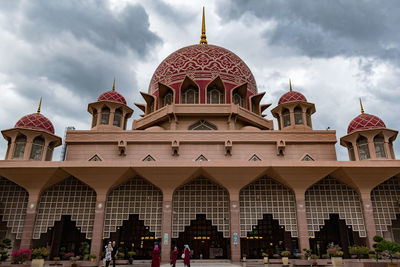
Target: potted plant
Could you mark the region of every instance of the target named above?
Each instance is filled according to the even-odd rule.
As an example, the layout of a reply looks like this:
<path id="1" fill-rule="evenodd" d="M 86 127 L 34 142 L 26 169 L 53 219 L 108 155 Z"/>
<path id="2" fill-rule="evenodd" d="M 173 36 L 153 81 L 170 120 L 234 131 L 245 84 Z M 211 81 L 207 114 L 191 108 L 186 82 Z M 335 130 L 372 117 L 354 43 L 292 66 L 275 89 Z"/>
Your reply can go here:
<path id="1" fill-rule="evenodd" d="M 377 244 L 376 248 L 379 251 L 385 252 L 390 260 L 391 260 L 391 263 L 388 264 L 388 267 L 395 267 L 399 266 L 397 264 L 393 264 L 393 256 L 396 252 L 400 252 L 400 244 L 399 244 L 395 242 L 384 240 L 383 240 L 378 243 Z"/>
<path id="2" fill-rule="evenodd" d="M 136 254 L 136 252 L 134 251 L 129 251 L 128 253 L 129 259 L 128 257 L 129 264 L 132 264 L 133 262 L 134 257 Z"/>
<path id="3" fill-rule="evenodd" d="M 283 265 L 286 266 L 284 265 L 289 265 L 289 258 L 288 258 L 291 254 L 291 252 L 286 250 L 287 251 L 282 251 L 281 253 Z"/>
<path id="4" fill-rule="evenodd" d="M 365 246 L 361 246 L 353 245 L 355 246 L 351 246 L 347 249 L 349 249 L 349 254 L 354 256 L 356 258 L 360 260 L 361 258 L 365 257 L 369 254 L 370 250 L 366 247 Z"/>
<path id="5" fill-rule="evenodd" d="M 339 266 L 343 266 L 343 259 L 342 261 L 343 252 L 341 251 L 341 247 L 340 247 L 337 245 L 330 244 L 329 246 L 328 244 L 327 252 L 331 258 L 332 262 L 332 264 L 334 267 Z"/>
<path id="6" fill-rule="evenodd" d="M 43 267 L 44 263 L 44 259 L 49 255 L 49 253 L 46 248 L 42 247 L 41 248 L 37 248 L 32 250 L 32 258 L 31 267 Z"/>
<path id="7" fill-rule="evenodd" d="M 11 255 L 13 263 L 19 264 L 17 263 L 20 263 L 21 264 L 30 259 L 31 255 L 32 255 L 32 251 L 29 249 L 21 249 L 19 250 L 14 250 Z"/>
<path id="8" fill-rule="evenodd" d="M 306 253 L 304 253 L 305 259 L 309 260 L 311 259 L 312 251 L 313 250 L 305 248 L 302 250 Z"/>
<path id="9" fill-rule="evenodd" d="M 313 266 L 317 266 L 318 264 L 317 260 L 319 259 L 319 256 L 315 254 L 311 254 L 310 256 L 310 260 L 311 258 L 313 262 L 312 265 Z"/>
<path id="10" fill-rule="evenodd" d="M 80 254 L 80 258 L 84 259 L 82 260 L 87 260 L 89 259 L 89 255 L 90 251 L 89 249 L 90 247 L 88 243 L 89 242 L 81 242 L 81 245 L 79 249 Z"/>
<path id="11" fill-rule="evenodd" d="M 268 254 L 264 252 L 262 252 L 262 255 L 264 264 L 267 264 L 268 262 Z"/>
<path id="12" fill-rule="evenodd" d="M 76 261 L 77 261 L 81 258 L 78 256 L 73 256 L 69 258 L 71 262 L 71 267 L 77 267 L 77 265 Z"/>
<path id="13" fill-rule="evenodd" d="M 89 257 L 90 261 L 95 262 L 96 262 L 97 256 L 96 254 L 89 254 Z"/>
<path id="14" fill-rule="evenodd" d="M 9 256 L 8 250 L 11 249 L 11 239 L 7 238 L 3 238 L 0 242 L 0 262 L 7 260 Z"/>

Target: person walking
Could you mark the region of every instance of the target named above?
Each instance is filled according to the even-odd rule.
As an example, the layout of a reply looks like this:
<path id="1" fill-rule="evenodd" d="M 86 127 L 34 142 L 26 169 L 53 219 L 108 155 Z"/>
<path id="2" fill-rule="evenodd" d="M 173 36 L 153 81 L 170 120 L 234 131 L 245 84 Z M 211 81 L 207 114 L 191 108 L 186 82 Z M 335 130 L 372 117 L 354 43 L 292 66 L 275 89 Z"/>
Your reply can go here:
<path id="1" fill-rule="evenodd" d="M 185 267 L 190 267 L 190 249 L 188 245 L 187 244 L 183 247 L 185 247 L 184 250 L 183 255 L 184 253 L 184 260 L 183 258 L 184 266 Z"/>
<path id="2" fill-rule="evenodd" d="M 152 263 L 151 267 L 160 267 L 160 252 L 158 244 L 156 244 L 153 251 L 152 258 Z"/>
<path id="3" fill-rule="evenodd" d="M 111 253 L 113 263 L 113 267 L 115 267 L 116 263 L 116 258 L 118 254 L 118 250 L 116 246 L 116 242 L 114 241 L 112 241 L 112 255 Z"/>
<path id="4" fill-rule="evenodd" d="M 106 247 L 105 245 L 105 267 L 108 267 L 109 266 L 112 259 L 112 252 L 113 250 L 111 242 L 110 241 Z"/>
<path id="5" fill-rule="evenodd" d="M 174 246 L 174 251 L 173 249 L 172 254 L 171 263 L 172 267 L 176 267 L 176 263 L 178 255 L 178 250 L 176 246 Z"/>

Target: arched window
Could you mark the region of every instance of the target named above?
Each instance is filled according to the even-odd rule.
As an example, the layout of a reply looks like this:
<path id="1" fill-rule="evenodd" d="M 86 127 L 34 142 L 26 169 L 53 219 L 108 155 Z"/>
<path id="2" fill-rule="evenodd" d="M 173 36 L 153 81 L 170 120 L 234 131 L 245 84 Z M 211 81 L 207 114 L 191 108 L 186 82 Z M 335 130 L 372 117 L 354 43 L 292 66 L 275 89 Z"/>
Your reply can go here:
<path id="1" fill-rule="evenodd" d="M 43 150 L 45 141 L 44 138 L 40 137 L 37 137 L 33 140 L 32 147 L 30 155 L 30 159 L 40 161 L 42 158 Z"/>
<path id="2" fill-rule="evenodd" d="M 118 108 L 118 109 L 115 110 L 114 116 L 113 125 L 117 127 L 121 127 L 122 114 L 122 110 Z"/>
<path id="3" fill-rule="evenodd" d="M 295 125 L 302 125 L 303 123 L 302 109 L 299 107 L 295 107 L 294 110 L 294 115 Z"/>
<path id="4" fill-rule="evenodd" d="M 223 90 L 219 87 L 215 85 L 212 85 L 208 87 L 207 94 L 207 104 L 222 104 L 225 102 L 224 99 L 225 98 Z"/>
<path id="5" fill-rule="evenodd" d="M 101 111 L 101 120 L 100 124 L 104 125 L 108 125 L 109 124 L 110 110 L 108 107 L 103 107 Z"/>
<path id="6" fill-rule="evenodd" d="M 355 157 L 354 148 L 351 142 L 349 142 L 348 141 L 347 146 L 349 152 L 349 156 L 351 161 L 355 161 Z"/>
<path id="7" fill-rule="evenodd" d="M 244 105 L 244 100 L 242 96 L 237 92 L 236 91 L 233 95 L 233 103 L 242 107 L 246 107 Z"/>
<path id="8" fill-rule="evenodd" d="M 27 140 L 25 135 L 20 135 L 16 138 L 14 152 L 13 158 L 24 158 L 24 154 Z"/>
<path id="9" fill-rule="evenodd" d="M 191 85 L 190 85 L 187 87 L 182 89 L 181 94 L 181 103 L 184 104 L 198 104 L 198 89 Z"/>
<path id="10" fill-rule="evenodd" d="M 92 128 L 96 126 L 97 124 L 98 114 L 96 109 L 94 110 L 93 111 L 92 126 Z"/>
<path id="11" fill-rule="evenodd" d="M 54 148 L 54 142 L 50 142 L 47 148 L 46 156 L 45 160 L 47 161 L 51 161 L 52 159 L 53 152 Z"/>
<path id="12" fill-rule="evenodd" d="M 288 109 L 284 109 L 282 113 L 283 123 L 284 127 L 290 126 L 291 124 L 290 117 L 290 113 Z"/>
<path id="13" fill-rule="evenodd" d="M 360 136 L 357 140 L 357 144 L 358 152 L 360 160 L 362 160 L 369 159 L 370 157 L 368 142 L 367 138 L 363 136 Z"/>
<path id="14" fill-rule="evenodd" d="M 311 113 L 310 109 L 307 109 L 306 114 L 306 120 L 307 126 L 311 127 L 312 126 L 311 123 Z"/>
<path id="15" fill-rule="evenodd" d="M 384 143 L 384 137 L 382 135 L 378 135 L 374 137 L 374 142 L 376 157 L 379 158 L 386 158 L 386 153 Z"/>
<path id="16" fill-rule="evenodd" d="M 161 107 L 163 107 L 167 105 L 171 105 L 173 101 L 173 94 L 170 90 L 169 92 L 165 94 L 162 98 L 161 105 Z"/>

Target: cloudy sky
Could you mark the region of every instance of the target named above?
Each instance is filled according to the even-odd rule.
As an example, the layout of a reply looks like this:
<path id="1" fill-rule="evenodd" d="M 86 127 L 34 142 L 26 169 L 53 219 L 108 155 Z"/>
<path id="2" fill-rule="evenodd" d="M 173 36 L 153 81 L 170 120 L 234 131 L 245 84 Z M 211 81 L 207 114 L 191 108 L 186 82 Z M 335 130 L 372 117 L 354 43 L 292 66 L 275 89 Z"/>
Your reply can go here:
<path id="1" fill-rule="evenodd" d="M 288 90 L 288 77 L 292 79 L 294 89 L 304 94 L 309 101 L 315 103 L 317 111 L 313 117 L 314 129 L 336 129 L 338 139 L 345 134 L 349 121 L 361 113 L 357 98 L 362 97 L 366 113 L 376 114 L 385 121 L 387 128 L 400 129 L 400 36 L 398 28 L 400 24 L 400 1 L 341 0 L 313 1 L 241 1 L 133 0 L 85 1 L 79 0 L 51 1 L 45 0 L 26 1 L 14 0 L 2 0 L 0 6 L 0 129 L 12 128 L 19 118 L 36 111 L 39 100 L 43 96 L 42 113 L 52 121 L 59 136 L 63 136 L 65 127 L 72 126 L 78 129 L 89 129 L 91 119 L 87 109 L 87 104 L 96 100 L 99 94 L 111 89 L 113 77 L 117 79 L 116 88 L 127 100 L 129 105 L 135 109 L 134 119 L 141 113 L 132 103 L 141 101 L 139 91 L 147 91 L 152 74 L 160 62 L 171 53 L 179 48 L 200 42 L 201 8 L 206 7 L 207 42 L 230 49 L 244 60 L 253 72 L 260 92 L 267 91 L 263 101 L 275 107 L 280 96 Z M 337 144 L 338 160 L 348 160 L 346 150 Z M 4 157 L 7 143 L 3 139 L 0 143 L 0 156 Z M 400 140 L 394 145 L 398 158 L 400 154 Z M 59 147 L 53 160 L 59 160 Z M 268 118 L 273 118 L 267 109 Z"/>

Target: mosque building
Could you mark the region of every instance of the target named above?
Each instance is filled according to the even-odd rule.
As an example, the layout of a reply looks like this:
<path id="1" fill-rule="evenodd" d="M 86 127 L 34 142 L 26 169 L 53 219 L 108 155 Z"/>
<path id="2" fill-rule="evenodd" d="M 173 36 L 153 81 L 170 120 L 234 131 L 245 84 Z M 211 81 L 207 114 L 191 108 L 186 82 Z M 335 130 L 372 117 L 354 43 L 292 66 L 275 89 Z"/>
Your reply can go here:
<path id="1" fill-rule="evenodd" d="M 90 130 L 68 130 L 64 140 L 55 134 L 53 124 L 40 111 L 24 116 L 11 129 L 1 130 L 8 145 L 5 160 L 0 160 L 0 238 L 11 237 L 15 248 L 49 247 L 51 258 L 59 256 L 60 251 L 78 252 L 80 242 L 89 242 L 91 253 L 100 256 L 105 242 L 115 240 L 122 252 L 136 251 L 135 259 L 150 259 L 154 243 L 160 243 L 162 262 L 169 262 L 171 248 L 176 245 L 181 250 L 186 243 L 193 249 L 193 258 L 239 260 L 244 254 L 249 258 L 261 258 L 263 252 L 272 255 L 283 250 L 300 251 L 304 248 L 319 249 L 325 254 L 327 244 L 333 242 L 340 245 L 348 257 L 347 246 L 354 244 L 372 246 L 372 237 L 378 234 L 400 243 L 400 162 L 396 160 L 393 147 L 398 131 L 389 129 L 379 117 L 363 112 L 350 121 L 346 135 L 340 138 L 340 144 L 348 149 L 349 161 L 338 161 L 335 148 L 337 139 L 335 130 L 313 130 L 313 116 L 317 107 L 289 85 L 288 91 L 273 106 L 271 120 L 264 113 L 272 104 L 261 104 L 265 92 L 258 92 L 256 81 L 248 66 L 234 53 L 224 48 L 207 43 L 203 13 L 201 43 L 182 48 L 169 55 L 156 69 L 150 81 L 148 92 L 140 92 L 145 103 L 134 103 L 143 113 L 139 119 L 128 122 L 134 111 L 114 86 L 87 106 L 92 120 Z M 51 161 L 54 148 L 61 145 L 65 142 L 65 161 Z"/>

